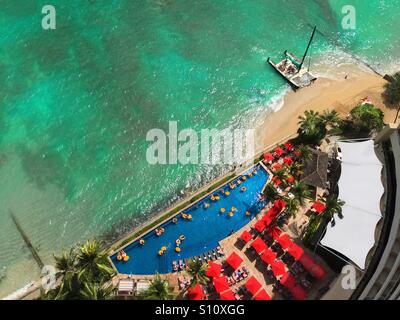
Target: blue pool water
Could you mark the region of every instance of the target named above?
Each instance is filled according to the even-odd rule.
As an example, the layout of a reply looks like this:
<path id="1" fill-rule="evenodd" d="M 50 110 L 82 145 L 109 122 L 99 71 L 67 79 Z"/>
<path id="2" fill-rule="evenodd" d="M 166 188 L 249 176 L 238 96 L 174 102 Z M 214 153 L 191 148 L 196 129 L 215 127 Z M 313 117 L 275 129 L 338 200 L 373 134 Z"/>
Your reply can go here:
<path id="1" fill-rule="evenodd" d="M 172 271 L 172 261 L 189 258 L 203 253 L 218 246 L 218 242 L 228 236 L 232 231 L 236 231 L 243 227 L 256 214 L 267 204 L 267 200 L 261 200 L 259 196 L 268 179 L 268 174 L 262 166 L 258 164 L 243 174 L 246 175 L 256 169 L 258 173 L 248 178 L 240 185 L 231 191 L 228 183 L 213 194 L 220 194 L 220 201 L 211 201 L 210 195 L 194 204 L 183 212 L 192 215 L 192 220 L 185 220 L 178 214 L 178 221 L 175 225 L 171 219 L 163 224 L 165 231 L 159 238 L 153 230 L 144 236 L 145 246 L 140 245 L 137 240 L 123 249 L 130 258 L 126 263 L 118 261 L 115 254 L 111 258 L 118 271 L 124 274 L 137 274 L 141 275 L 158 273 L 167 273 Z M 187 238 L 180 244 L 181 252 L 175 253 L 175 243 L 181 234 Z M 160 257 L 158 252 L 162 246 L 166 246 L 168 250 Z M 233 217 L 229 217 L 228 213 L 233 206 L 237 209 Z M 210 207 L 205 210 L 204 203 L 209 203 Z M 224 191 L 230 191 L 229 197 L 224 195 Z M 220 208 L 226 208 L 225 213 L 220 213 Z M 246 186 L 246 191 L 241 191 L 242 186 Z M 245 215 L 246 210 L 250 212 L 250 216 Z"/>

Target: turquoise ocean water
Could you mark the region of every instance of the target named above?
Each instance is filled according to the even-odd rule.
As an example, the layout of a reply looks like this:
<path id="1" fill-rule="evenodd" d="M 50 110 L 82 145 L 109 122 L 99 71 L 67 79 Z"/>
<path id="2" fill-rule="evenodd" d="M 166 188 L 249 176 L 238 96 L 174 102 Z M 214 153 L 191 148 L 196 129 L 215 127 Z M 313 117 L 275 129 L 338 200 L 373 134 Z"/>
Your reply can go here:
<path id="1" fill-rule="evenodd" d="M 161 211 L 186 194 L 221 174 L 227 168 L 204 166 L 150 166 L 146 160 L 146 132 L 153 128 L 167 129 L 169 120 L 178 121 L 179 129 L 252 127 L 262 114 L 272 111 L 274 98 L 285 88 L 285 84 L 264 62 L 269 55 L 278 59 L 285 48 L 301 55 L 304 50 L 313 24 L 323 33 L 317 34 L 312 50 L 313 56 L 321 56 L 332 51 L 342 51 L 332 44 L 338 42 L 350 53 L 359 56 L 382 72 L 394 71 L 400 60 L 400 0 L 333 0 L 329 1 L 289 0 L 186 1 L 182 0 L 131 0 L 51 1 L 57 11 L 57 30 L 45 31 L 41 28 L 41 9 L 48 1 L 0 0 L 0 180 L 0 297 L 36 278 L 40 273 L 10 219 L 10 210 L 17 216 L 45 263 L 52 263 L 52 253 L 92 236 L 104 236 L 109 239 L 128 231 L 150 215 Z M 357 29 L 350 32 L 341 29 L 342 5 L 354 4 L 357 15 Z"/>

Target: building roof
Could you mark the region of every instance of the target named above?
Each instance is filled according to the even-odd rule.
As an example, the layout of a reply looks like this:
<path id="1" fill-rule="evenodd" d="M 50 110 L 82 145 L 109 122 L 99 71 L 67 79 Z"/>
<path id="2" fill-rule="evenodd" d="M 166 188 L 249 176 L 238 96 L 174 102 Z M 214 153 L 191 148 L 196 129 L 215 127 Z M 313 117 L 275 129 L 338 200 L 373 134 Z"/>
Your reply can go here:
<path id="1" fill-rule="evenodd" d="M 326 153 L 319 151 L 315 150 L 311 150 L 313 155 L 311 160 L 306 161 L 301 179 L 301 181 L 311 186 L 325 188 L 327 180 L 328 156 Z"/>
<path id="2" fill-rule="evenodd" d="M 375 243 L 375 233 L 376 225 L 382 217 L 380 206 L 380 201 L 384 191 L 381 179 L 381 173 L 383 166 L 376 154 L 373 140 L 361 142 L 338 142 L 343 154 L 341 176 L 339 182 L 339 198 L 345 202 L 342 209 L 343 218 L 335 220 L 335 226 L 329 224 L 325 234 L 321 241 L 321 245 L 335 250 L 348 258 L 362 269 L 365 269 L 366 258 L 370 250 Z"/>

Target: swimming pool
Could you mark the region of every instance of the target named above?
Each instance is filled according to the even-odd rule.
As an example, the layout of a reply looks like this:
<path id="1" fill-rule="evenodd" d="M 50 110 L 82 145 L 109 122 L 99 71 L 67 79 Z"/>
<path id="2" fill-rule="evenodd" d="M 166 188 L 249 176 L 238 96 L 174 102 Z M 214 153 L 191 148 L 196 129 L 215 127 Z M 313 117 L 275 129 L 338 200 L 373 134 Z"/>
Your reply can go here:
<path id="1" fill-rule="evenodd" d="M 260 164 L 256 165 L 239 176 L 233 182 L 237 182 L 244 174 L 247 178 L 239 185 L 235 189 L 231 190 L 228 183 L 217 190 L 213 195 L 220 194 L 220 200 L 212 201 L 209 195 L 185 209 L 184 213 L 193 215 L 191 220 L 183 219 L 180 213 L 176 216 L 178 220 L 176 224 L 172 222 L 172 218 L 161 226 L 166 230 L 161 236 L 156 236 L 154 229 L 142 237 L 146 242 L 143 246 L 136 241 L 126 246 L 124 250 L 129 257 L 127 262 L 117 261 L 117 253 L 110 257 L 119 273 L 142 275 L 172 272 L 172 261 L 189 258 L 204 253 L 217 247 L 219 241 L 229 236 L 232 231 L 237 231 L 250 221 L 252 217 L 256 214 L 266 205 L 268 201 L 259 197 L 264 186 L 268 180 L 269 174 Z M 176 242 L 180 235 L 184 235 L 186 239 L 180 243 L 181 253 L 175 252 Z M 164 245 L 167 249 L 163 255 L 159 257 L 158 252 Z M 237 209 L 231 218 L 228 214 L 233 206 Z M 257 174 L 247 175 L 256 169 Z M 245 211 L 250 211 L 251 216 L 246 216 Z M 206 210 L 204 206 L 206 202 L 210 205 Z M 246 191 L 241 190 L 242 186 L 246 186 Z M 225 208 L 225 212 L 221 213 L 220 208 Z M 230 192 L 229 196 L 224 195 L 226 191 Z"/>

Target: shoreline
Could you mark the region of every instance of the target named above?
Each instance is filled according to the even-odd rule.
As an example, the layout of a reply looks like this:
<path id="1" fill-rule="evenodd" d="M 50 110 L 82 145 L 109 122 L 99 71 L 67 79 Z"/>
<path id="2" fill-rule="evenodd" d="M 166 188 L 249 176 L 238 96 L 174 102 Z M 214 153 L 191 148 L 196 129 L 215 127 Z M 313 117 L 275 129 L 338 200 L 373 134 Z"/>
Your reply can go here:
<path id="1" fill-rule="evenodd" d="M 253 164 L 258 161 L 261 155 L 281 143 L 296 136 L 298 117 L 308 110 L 313 110 L 319 112 L 329 109 L 335 109 L 342 117 L 347 115 L 353 107 L 360 103 L 363 98 L 367 97 L 386 114 L 384 120 L 386 124 L 394 117 L 395 111 L 386 107 L 381 96 L 386 80 L 375 72 L 361 65 L 351 64 L 343 64 L 337 69 L 337 74 L 345 72 L 346 78 L 331 78 L 320 76 L 314 84 L 298 91 L 289 91 L 284 94 L 281 108 L 264 116 L 263 123 L 256 128 L 256 150 L 252 160 Z M 127 246 L 183 210 L 236 176 L 236 169 L 223 174 L 171 206 L 162 213 L 156 214 L 149 220 L 136 227 L 133 231 L 114 242 L 108 248 L 111 256 L 119 249 Z M 246 171 L 246 166 L 241 169 Z"/>
<path id="2" fill-rule="evenodd" d="M 298 124 L 298 117 L 302 115 L 306 110 L 313 110 L 320 113 L 324 111 L 333 109 L 337 111 L 341 117 L 345 117 L 361 100 L 366 97 L 370 98 L 373 104 L 381 109 L 384 113 L 384 123 L 392 123 L 395 116 L 396 110 L 387 108 L 384 103 L 381 95 L 384 89 L 383 86 L 387 81 L 375 73 L 361 66 L 349 64 L 340 66 L 337 71 L 338 75 L 347 75 L 347 81 L 343 76 L 342 78 L 326 77 L 322 76 L 312 85 L 296 92 L 292 91 L 286 94 L 283 99 L 283 106 L 274 112 L 263 117 L 261 125 L 256 130 L 256 139 L 257 143 L 256 150 L 261 150 L 275 141 L 279 140 L 283 137 L 297 132 Z"/>
<path id="3" fill-rule="evenodd" d="M 287 140 L 296 135 L 298 118 L 306 109 L 321 112 L 328 109 L 335 109 L 342 117 L 347 115 L 351 109 L 361 102 L 362 98 L 369 97 L 376 106 L 382 109 L 385 114 L 384 123 L 392 122 L 397 110 L 387 108 L 384 104 L 381 95 L 386 80 L 371 71 L 366 69 L 361 66 L 352 64 L 346 64 L 338 67 L 338 74 L 348 74 L 347 81 L 343 78 L 329 78 L 325 76 L 319 76 L 318 80 L 312 85 L 296 92 L 290 91 L 283 96 L 282 107 L 275 111 L 262 116 L 261 123 L 256 129 L 256 149 L 253 162 L 259 158 L 262 153 Z M 192 194 L 188 195 L 162 212 L 155 214 L 149 219 L 140 224 L 130 232 L 107 245 L 107 249 L 109 253 L 119 248 L 127 245 L 159 224 L 161 224 L 212 190 L 217 188 L 238 173 L 234 170 L 226 172 L 197 190 Z M 23 296 L 31 295 L 31 290 Z M 240 170 L 245 170 L 245 166 Z"/>

